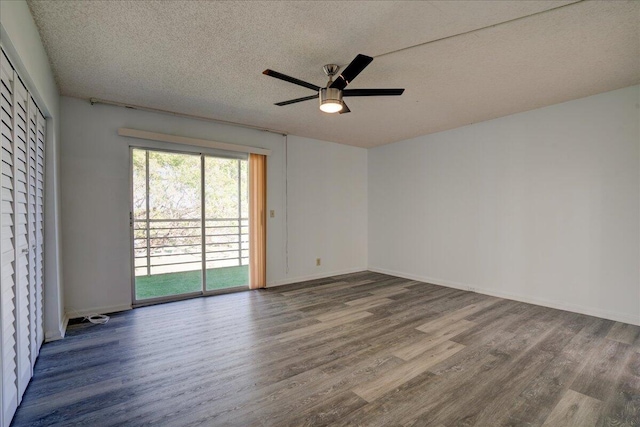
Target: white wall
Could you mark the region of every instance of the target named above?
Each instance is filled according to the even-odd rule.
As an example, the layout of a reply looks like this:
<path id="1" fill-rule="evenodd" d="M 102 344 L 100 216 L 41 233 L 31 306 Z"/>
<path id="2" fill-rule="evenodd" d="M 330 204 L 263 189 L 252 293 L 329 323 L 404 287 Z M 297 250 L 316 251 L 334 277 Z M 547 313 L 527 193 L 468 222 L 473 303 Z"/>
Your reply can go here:
<path id="1" fill-rule="evenodd" d="M 63 304 L 63 296 L 60 242 L 60 222 L 59 209 L 60 197 L 59 174 L 59 151 L 60 131 L 59 98 L 58 91 L 41 38 L 25 1 L 0 1 L 0 42 L 11 58 L 13 64 L 47 119 L 47 126 L 45 162 L 46 185 L 45 190 L 45 279 L 44 284 L 45 306 L 44 319 L 46 340 L 60 339 L 64 335 L 65 323 Z"/>
<path id="2" fill-rule="evenodd" d="M 268 162 L 267 208 L 275 211 L 275 217 L 267 219 L 267 283 L 271 286 L 305 279 L 366 269 L 367 262 L 366 227 L 367 203 L 366 198 L 367 150 L 332 143 L 288 136 L 288 174 L 285 169 L 285 137 L 271 133 L 209 122 L 97 104 L 92 106 L 85 100 L 62 97 L 62 130 L 61 164 L 63 245 L 65 280 L 65 303 L 68 314 L 122 310 L 131 307 L 131 281 L 129 219 L 129 144 L 142 141 L 117 136 L 117 128 L 123 127 L 267 148 L 273 150 Z M 288 233 L 285 220 L 285 182 L 288 175 Z M 288 235 L 289 272 L 286 271 L 286 239 Z M 322 266 L 315 267 L 316 257 L 322 257 Z"/>
<path id="3" fill-rule="evenodd" d="M 459 288 L 471 287 L 481 292 L 599 316 L 640 325 L 640 86 L 635 86 L 376 148 L 369 151 L 368 177 L 369 197 L 369 265 L 371 269 Z"/>
<path id="4" fill-rule="evenodd" d="M 299 137 L 289 136 L 288 155 L 289 172 L 288 195 L 289 276 L 299 278 L 307 278 L 324 277 L 333 272 L 347 272 L 367 270 L 367 151 L 360 148 Z M 316 258 L 321 258 L 321 266 L 316 266 Z M 293 282 L 287 278 L 286 283 Z"/>

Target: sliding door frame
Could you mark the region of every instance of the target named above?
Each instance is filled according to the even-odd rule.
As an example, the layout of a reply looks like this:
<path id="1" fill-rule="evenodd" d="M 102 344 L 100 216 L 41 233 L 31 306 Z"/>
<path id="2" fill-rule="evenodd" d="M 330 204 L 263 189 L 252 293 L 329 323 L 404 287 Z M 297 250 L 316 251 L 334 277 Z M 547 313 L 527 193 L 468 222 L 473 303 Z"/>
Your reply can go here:
<path id="1" fill-rule="evenodd" d="M 206 290 L 206 270 L 206 220 L 205 189 L 205 157 L 236 159 L 243 160 L 242 155 L 232 152 L 227 156 L 216 150 L 212 152 L 206 152 L 200 148 L 192 151 L 174 148 L 158 147 L 153 144 L 129 144 L 129 212 L 131 285 L 132 308 L 190 299 L 199 297 L 249 291 L 249 285 L 232 287 L 215 290 Z M 200 156 L 200 169 L 201 173 L 200 180 L 201 187 L 200 191 L 201 209 L 201 251 L 202 255 L 201 270 L 201 291 L 193 292 L 138 300 L 136 296 L 135 279 L 135 249 L 134 240 L 135 236 L 134 221 L 134 208 L 133 201 L 134 197 L 133 186 L 133 153 L 135 149 L 177 154 L 196 155 Z M 146 181 L 147 205 L 146 209 L 147 215 L 147 225 L 149 218 L 148 196 L 149 192 L 149 164 L 147 153 L 146 160 Z M 239 230 L 242 223 L 239 216 Z M 149 239 L 149 232 L 147 228 L 147 239 Z M 148 268 L 150 268 L 150 261 L 148 260 Z M 251 268 L 250 261 L 247 268 Z"/>

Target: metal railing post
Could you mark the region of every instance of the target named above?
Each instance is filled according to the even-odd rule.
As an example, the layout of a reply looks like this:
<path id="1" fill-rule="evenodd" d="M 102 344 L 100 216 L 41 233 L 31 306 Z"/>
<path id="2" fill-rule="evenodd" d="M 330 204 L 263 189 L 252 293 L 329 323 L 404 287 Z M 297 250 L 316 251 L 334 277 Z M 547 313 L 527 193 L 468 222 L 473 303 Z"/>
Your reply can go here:
<path id="1" fill-rule="evenodd" d="M 202 268 L 202 292 L 204 293 L 206 290 L 206 282 L 207 278 L 206 261 L 207 256 L 206 249 L 206 215 L 205 192 L 205 156 L 201 153 L 201 246 Z"/>
<path id="2" fill-rule="evenodd" d="M 145 153 L 146 183 L 146 230 L 147 262 L 147 276 L 151 276 L 151 257 L 150 250 L 151 252 L 150 243 L 150 211 L 149 213 L 150 206 L 149 197 L 150 199 L 149 190 L 150 192 L 149 175 L 149 150 L 145 150 Z"/>
<path id="3" fill-rule="evenodd" d="M 241 221 L 242 215 L 242 206 L 241 201 L 242 197 L 241 174 L 241 160 L 238 160 L 237 164 L 238 166 L 238 248 L 239 246 L 238 252 L 238 256 L 239 266 L 243 265 L 242 264 L 242 236 L 241 238 L 242 232 L 241 227 L 242 219 Z"/>

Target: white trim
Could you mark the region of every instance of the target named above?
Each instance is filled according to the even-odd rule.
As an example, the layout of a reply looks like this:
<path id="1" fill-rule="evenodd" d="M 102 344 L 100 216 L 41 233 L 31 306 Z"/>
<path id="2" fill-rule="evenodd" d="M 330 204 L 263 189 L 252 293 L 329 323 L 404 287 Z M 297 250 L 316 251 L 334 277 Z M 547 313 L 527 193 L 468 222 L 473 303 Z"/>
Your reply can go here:
<path id="1" fill-rule="evenodd" d="M 384 269 L 370 266 L 368 270 L 374 272 L 391 275 L 399 277 L 428 283 L 451 288 L 459 289 L 516 301 L 582 314 L 640 326 L 640 318 L 632 315 L 613 312 L 596 308 L 564 303 L 540 298 L 481 288 L 460 283 L 447 281 L 440 279 L 427 277 L 404 273 L 392 270 Z"/>
<path id="2" fill-rule="evenodd" d="M 319 279 L 331 277 L 346 274 L 356 273 L 368 270 L 366 267 L 360 267 L 358 268 L 354 268 L 329 272 L 327 272 L 311 275 L 285 279 L 274 282 L 268 283 L 266 287 L 268 288 L 281 286 L 290 284 Z"/>
<path id="3" fill-rule="evenodd" d="M 267 156 L 271 154 L 271 150 L 263 148 L 254 147 L 207 140 L 152 132 L 126 128 L 118 128 L 118 135 L 128 137 L 156 141 L 174 143 L 178 144 L 218 149 L 229 151 L 247 153 L 259 154 Z"/>
<path id="4" fill-rule="evenodd" d="M 57 331 L 45 331 L 45 342 L 49 342 L 59 340 L 64 338 L 66 333 L 67 325 L 68 327 L 69 318 L 65 313 Z"/>
<path id="5" fill-rule="evenodd" d="M 88 101 L 92 104 L 90 105 L 99 104 L 121 107 L 143 111 L 170 115 L 184 118 L 207 121 L 211 122 L 250 129 L 278 134 L 285 136 L 288 134 L 284 131 L 272 129 L 260 126 L 256 126 L 244 123 L 217 119 L 210 117 L 201 116 L 160 109 L 138 105 L 130 104 L 107 100 L 92 97 Z M 81 100 L 85 98 L 77 98 Z"/>

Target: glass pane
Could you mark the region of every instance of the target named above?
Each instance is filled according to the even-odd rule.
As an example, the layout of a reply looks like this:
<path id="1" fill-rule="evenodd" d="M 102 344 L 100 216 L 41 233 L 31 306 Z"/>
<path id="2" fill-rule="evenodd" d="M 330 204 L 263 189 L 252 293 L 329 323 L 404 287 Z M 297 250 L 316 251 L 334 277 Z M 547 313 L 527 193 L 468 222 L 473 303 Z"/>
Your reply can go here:
<path id="1" fill-rule="evenodd" d="M 136 276 L 146 275 L 148 271 L 147 264 L 148 253 L 147 242 L 147 229 L 146 225 L 147 209 L 146 176 L 146 159 L 147 151 L 139 149 L 132 149 L 132 166 L 133 186 L 132 190 L 133 202 L 133 216 L 134 220 L 133 229 L 134 267 Z"/>
<path id="2" fill-rule="evenodd" d="M 205 157 L 205 182 L 206 254 L 206 290 L 211 290 L 248 285 L 248 219 L 243 216 L 248 214 L 247 173 L 247 160 Z"/>
<path id="3" fill-rule="evenodd" d="M 132 156 L 133 178 L 133 210 L 134 218 L 139 219 L 146 219 L 146 150 L 132 149 Z"/>
<path id="4" fill-rule="evenodd" d="M 134 246 L 136 255 L 135 284 L 137 300 L 198 292 L 202 290 L 201 198 L 201 172 L 199 155 L 148 151 L 148 195 L 145 187 L 142 191 L 148 199 L 148 219 L 140 216 L 137 212 L 134 216 Z M 136 151 L 146 150 L 134 150 L 134 205 L 136 201 L 136 192 L 138 187 L 136 183 Z"/>

